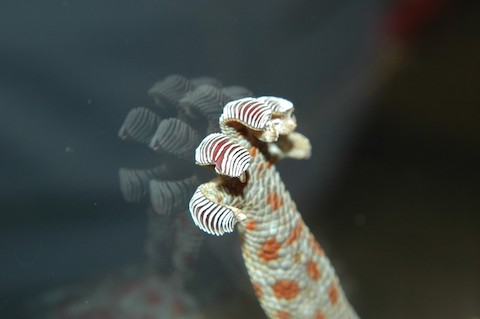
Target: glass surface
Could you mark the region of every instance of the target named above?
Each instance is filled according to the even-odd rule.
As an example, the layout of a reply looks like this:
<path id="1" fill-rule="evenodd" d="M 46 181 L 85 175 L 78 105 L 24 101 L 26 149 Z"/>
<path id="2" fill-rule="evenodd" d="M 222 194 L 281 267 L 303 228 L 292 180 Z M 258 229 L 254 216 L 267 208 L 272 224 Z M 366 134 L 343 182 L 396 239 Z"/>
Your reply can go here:
<path id="1" fill-rule="evenodd" d="M 186 121 L 202 139 L 209 129 L 206 117 L 175 105 L 203 82 L 219 87 L 240 86 L 246 90 L 235 96 L 281 96 L 293 102 L 299 131 L 310 139 L 313 154 L 308 161 L 283 160 L 277 167 L 303 217 L 331 259 L 353 306 L 362 318 L 478 318 L 480 314 L 480 258 L 478 177 L 478 91 L 475 87 L 480 49 L 473 39 L 479 32 L 473 3 L 416 5 L 407 1 L 350 0 L 340 1 L 152 1 L 3 1 L 0 5 L 0 190 L 0 318 L 266 318 L 251 287 L 242 259 L 238 233 L 212 237 L 195 228 L 188 212 L 188 199 L 197 185 L 214 177 L 214 172 L 194 165 L 192 145 L 184 152 L 176 143 L 169 151 L 151 144 L 152 136 L 143 137 L 146 124 L 156 128 L 163 119 L 174 118 Z M 190 88 L 169 102 L 159 101 L 158 85 L 172 75 L 181 75 Z M 187 183 L 171 208 L 160 197 L 167 184 L 151 184 L 150 180 Z M 139 106 L 145 110 L 139 135 L 125 128 L 130 113 Z"/>

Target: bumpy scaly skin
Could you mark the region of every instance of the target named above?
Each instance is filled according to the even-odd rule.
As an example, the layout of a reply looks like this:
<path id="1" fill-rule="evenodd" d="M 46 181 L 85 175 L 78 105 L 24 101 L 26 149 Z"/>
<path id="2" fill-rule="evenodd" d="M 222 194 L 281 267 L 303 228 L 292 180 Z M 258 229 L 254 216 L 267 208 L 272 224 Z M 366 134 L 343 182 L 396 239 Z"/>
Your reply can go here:
<path id="1" fill-rule="evenodd" d="M 249 150 L 252 160 L 247 172 L 246 182 L 242 183 L 238 179 L 220 176 L 212 182 L 199 186 L 211 201 L 239 209 L 247 217 L 237 223 L 242 239 L 242 253 L 253 287 L 262 307 L 270 319 L 307 319 L 358 318 L 355 312 L 348 302 L 333 268 L 330 262 L 304 222 L 289 194 L 276 169 L 275 163 L 279 156 L 272 156 L 269 152 L 269 144 L 258 140 L 250 130 L 238 125 L 231 126 L 221 125 L 222 133 L 228 136 L 231 142 L 237 143 Z"/>

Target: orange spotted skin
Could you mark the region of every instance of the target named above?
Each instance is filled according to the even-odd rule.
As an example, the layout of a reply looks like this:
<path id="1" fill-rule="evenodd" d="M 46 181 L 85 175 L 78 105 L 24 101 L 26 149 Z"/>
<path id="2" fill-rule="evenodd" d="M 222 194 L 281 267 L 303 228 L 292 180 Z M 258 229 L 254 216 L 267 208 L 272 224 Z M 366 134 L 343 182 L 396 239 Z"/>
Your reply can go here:
<path id="1" fill-rule="evenodd" d="M 222 130 L 233 142 L 241 144 L 249 150 L 252 160 L 247 172 L 247 180 L 243 185 L 238 195 L 233 195 L 234 191 L 222 198 L 224 204 L 232 204 L 243 212 L 248 217 L 237 224 L 242 240 L 242 253 L 256 296 L 268 317 L 274 319 L 313 319 L 358 318 L 345 296 L 331 263 L 303 220 L 282 181 L 274 163 L 274 158 L 268 154 L 264 143 L 252 138 L 248 134 L 238 134 L 232 127 L 232 131 Z M 223 184 L 223 187 L 232 187 L 231 181 Z"/>

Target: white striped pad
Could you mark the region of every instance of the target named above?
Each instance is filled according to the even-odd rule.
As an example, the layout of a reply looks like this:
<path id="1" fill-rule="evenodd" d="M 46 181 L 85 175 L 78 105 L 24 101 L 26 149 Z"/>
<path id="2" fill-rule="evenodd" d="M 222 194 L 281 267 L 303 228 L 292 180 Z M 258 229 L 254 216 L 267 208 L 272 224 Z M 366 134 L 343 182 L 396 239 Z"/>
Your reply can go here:
<path id="1" fill-rule="evenodd" d="M 201 185 L 196 191 L 190 200 L 189 209 L 195 225 L 205 232 L 209 234 L 218 236 L 227 233 L 233 232 L 237 219 L 233 210 L 226 206 L 218 203 L 213 202 L 204 195 L 201 190 Z"/>
<path id="2" fill-rule="evenodd" d="M 261 96 L 263 97 L 259 97 L 256 99 L 268 105 L 271 109 L 274 114 L 282 115 L 293 111 L 294 107 L 293 108 L 293 103 L 283 98 L 271 96 Z"/>
<path id="3" fill-rule="evenodd" d="M 176 118 L 171 118 L 162 120 L 149 144 L 150 148 L 156 151 L 165 151 L 173 155 L 186 159 L 190 159 L 193 155 L 194 150 L 200 138 L 196 132 L 186 123 Z"/>
<path id="4" fill-rule="evenodd" d="M 278 140 L 279 135 L 287 135 L 291 133 L 295 130 L 297 125 L 296 120 L 292 113 L 293 113 L 294 109 L 293 103 L 283 98 L 271 96 L 264 96 L 256 98 L 261 101 L 270 107 L 272 111 L 272 120 L 268 123 L 264 133 L 258 138 L 261 140 L 266 142 L 270 142 Z"/>
<path id="5" fill-rule="evenodd" d="M 254 98 L 247 97 L 245 98 L 229 102 L 225 106 L 222 114 L 220 118 L 220 125 L 227 123 L 225 122 L 233 121 L 241 123 L 251 129 L 259 131 L 264 129 L 271 118 L 272 112 L 271 108 L 264 103 Z"/>
<path id="6" fill-rule="evenodd" d="M 241 145 L 231 142 L 226 135 L 219 133 L 213 133 L 204 138 L 196 150 L 195 155 L 196 164 L 204 166 L 207 165 L 215 165 L 215 169 L 218 174 L 226 175 L 232 177 L 241 177 L 248 168 L 250 164 L 250 156 L 248 150 Z"/>
<path id="7" fill-rule="evenodd" d="M 181 180 L 151 180 L 149 184 L 150 194 L 150 201 L 155 211 L 160 214 L 170 214 L 186 210 L 188 202 L 198 184 L 198 179 L 194 176 Z"/>
<path id="8" fill-rule="evenodd" d="M 133 109 L 129 112 L 122 125 L 118 133 L 119 137 L 125 140 L 130 140 L 147 144 L 155 132 L 161 119 L 158 115 L 149 109 L 141 107 L 138 107 Z"/>

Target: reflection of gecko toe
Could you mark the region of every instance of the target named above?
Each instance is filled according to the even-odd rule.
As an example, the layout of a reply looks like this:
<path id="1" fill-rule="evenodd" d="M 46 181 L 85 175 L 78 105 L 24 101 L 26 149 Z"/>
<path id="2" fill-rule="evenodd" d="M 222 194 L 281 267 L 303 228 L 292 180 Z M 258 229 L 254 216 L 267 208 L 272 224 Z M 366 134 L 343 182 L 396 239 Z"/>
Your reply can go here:
<path id="1" fill-rule="evenodd" d="M 202 241 L 197 228 L 190 222 L 184 222 L 189 200 L 199 183 L 198 178 L 194 173 L 194 165 L 190 162 L 201 136 L 218 128 L 218 118 L 225 103 L 252 94 L 249 90 L 239 86 L 223 87 L 221 82 L 214 78 L 204 77 L 189 79 L 179 75 L 170 75 L 153 85 L 148 92 L 155 102 L 151 107 L 134 107 L 127 115 L 118 133 L 119 137 L 125 140 L 145 145 L 157 155 L 158 162 L 152 168 L 123 168 L 119 169 L 120 187 L 123 197 L 129 202 L 138 202 L 147 201 L 151 206 L 146 248 L 149 259 L 160 272 L 170 272 L 172 267 L 178 272 L 177 276 L 184 280 L 194 270 L 190 269 L 195 263 L 196 255 Z"/>
<path id="2" fill-rule="evenodd" d="M 171 180 L 159 180 L 153 179 L 149 181 L 150 197 L 150 201 L 155 212 L 165 215 L 184 211 L 188 204 L 190 198 L 198 184 L 198 178 L 194 175 L 193 175 L 185 179 Z"/>

